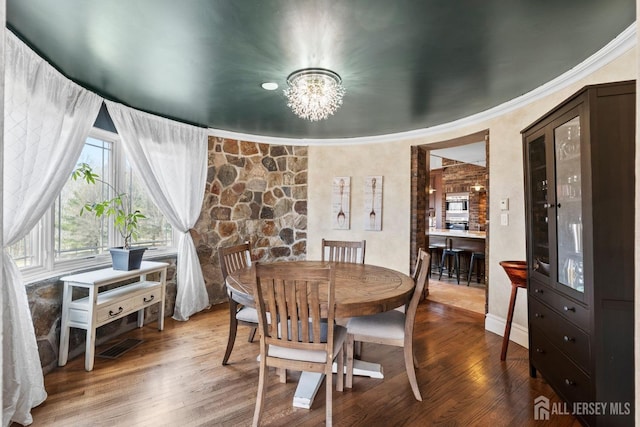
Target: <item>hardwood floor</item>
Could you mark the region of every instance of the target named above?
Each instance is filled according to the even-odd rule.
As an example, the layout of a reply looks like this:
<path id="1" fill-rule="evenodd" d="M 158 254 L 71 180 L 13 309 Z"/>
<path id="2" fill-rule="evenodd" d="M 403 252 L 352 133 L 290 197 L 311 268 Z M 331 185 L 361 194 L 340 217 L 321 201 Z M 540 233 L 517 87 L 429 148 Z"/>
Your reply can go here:
<path id="1" fill-rule="evenodd" d="M 35 426 L 245 426 L 251 423 L 258 384 L 258 343 L 247 343 L 248 328 L 241 328 L 228 366 L 221 365 L 227 339 L 228 313 L 226 304 L 192 317 L 188 322 L 177 322 L 167 317 L 164 332 L 158 332 L 154 322 L 120 337 L 144 339 L 143 343 L 116 359 L 96 358 L 93 372 L 84 372 L 84 356 L 77 357 L 44 377 L 49 398 L 32 412 Z M 363 348 L 363 359 L 382 363 L 385 379 L 355 377 L 352 389 L 334 393 L 334 423 L 338 426 L 419 426 L 434 425 L 527 426 L 578 426 L 578 422 L 571 416 L 552 414 L 550 421 L 533 421 L 533 399 L 543 394 L 555 403 L 561 401 L 542 378 L 531 379 L 528 374 L 528 355 L 525 349 L 515 344 L 510 346 L 506 362 L 500 363 L 501 338 L 483 329 L 482 315 L 426 300 L 418 307 L 414 339 L 417 359 L 417 376 L 424 401 L 414 400 L 404 368 L 402 349 L 366 343 Z M 324 424 L 324 384 L 320 389 L 311 410 L 293 408 L 291 404 L 299 373 L 289 373 L 287 384 L 280 384 L 275 372 L 270 376 L 264 415 L 264 425 L 315 426 Z"/>
<path id="2" fill-rule="evenodd" d="M 485 307 L 486 293 L 485 286 L 472 282 L 470 286 L 466 286 L 466 281 L 458 285 L 455 278 L 449 279 L 444 275 L 440 281 L 437 274 L 433 274 L 429 281 L 429 294 L 426 298 L 432 301 L 472 311 L 479 314 L 485 315 Z"/>

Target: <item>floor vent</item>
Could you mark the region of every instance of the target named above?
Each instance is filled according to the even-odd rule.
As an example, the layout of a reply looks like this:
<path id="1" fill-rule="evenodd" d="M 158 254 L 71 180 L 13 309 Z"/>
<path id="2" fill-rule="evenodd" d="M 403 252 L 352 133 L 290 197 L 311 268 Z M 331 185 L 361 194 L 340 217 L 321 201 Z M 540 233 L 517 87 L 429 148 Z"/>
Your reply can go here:
<path id="1" fill-rule="evenodd" d="M 143 340 L 129 338 L 122 341 L 106 349 L 97 355 L 99 357 L 111 359 L 114 359 L 120 356 L 129 350 L 137 346 L 143 342 Z"/>

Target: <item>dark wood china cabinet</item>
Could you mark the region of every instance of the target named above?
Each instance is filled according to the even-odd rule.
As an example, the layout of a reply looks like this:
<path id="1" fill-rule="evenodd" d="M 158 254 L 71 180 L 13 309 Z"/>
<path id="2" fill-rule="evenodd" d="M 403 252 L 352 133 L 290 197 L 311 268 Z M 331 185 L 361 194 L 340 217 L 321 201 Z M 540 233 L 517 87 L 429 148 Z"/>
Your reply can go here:
<path id="1" fill-rule="evenodd" d="M 578 410 L 575 415 L 586 425 L 634 425 L 634 242 L 635 190 L 635 81 L 586 86 L 523 131 L 527 241 L 529 349 L 531 376 L 541 375 L 568 404 L 568 408 Z M 582 402 L 608 403 L 602 415 L 592 413 Z"/>

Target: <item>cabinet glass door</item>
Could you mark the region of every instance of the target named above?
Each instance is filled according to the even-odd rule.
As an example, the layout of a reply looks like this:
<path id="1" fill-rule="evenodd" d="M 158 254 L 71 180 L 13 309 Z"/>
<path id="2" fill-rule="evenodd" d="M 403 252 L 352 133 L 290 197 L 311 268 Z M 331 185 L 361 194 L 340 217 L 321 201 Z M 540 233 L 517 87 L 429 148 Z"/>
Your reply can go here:
<path id="1" fill-rule="evenodd" d="M 533 265 L 533 270 L 548 277 L 549 273 L 549 204 L 545 137 L 543 135 L 528 143 L 529 176 L 531 199 L 531 246 Z"/>
<path id="2" fill-rule="evenodd" d="M 583 261 L 583 253 L 582 210 L 581 177 L 580 123 L 579 116 L 574 118 L 555 128 L 554 133 L 556 207 L 557 267 L 557 283 L 571 288 L 584 293 Z"/>

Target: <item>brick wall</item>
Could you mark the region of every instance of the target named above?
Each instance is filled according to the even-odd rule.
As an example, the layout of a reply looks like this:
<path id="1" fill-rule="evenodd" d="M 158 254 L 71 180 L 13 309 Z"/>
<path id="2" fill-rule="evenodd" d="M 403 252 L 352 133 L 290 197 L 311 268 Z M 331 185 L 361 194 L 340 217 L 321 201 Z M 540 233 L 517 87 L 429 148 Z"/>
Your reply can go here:
<path id="1" fill-rule="evenodd" d="M 486 168 L 481 166 L 466 163 L 462 164 L 448 159 L 443 159 L 442 180 L 442 187 L 444 194 L 455 192 L 469 192 L 470 211 L 469 216 L 469 230 L 478 230 L 478 224 L 484 231 L 487 217 L 487 195 L 486 191 L 488 180 Z M 444 225 L 445 205 L 445 200 L 443 197 L 442 202 L 442 220 Z M 475 183 L 479 183 L 482 187 L 481 191 L 476 191 L 472 187 Z"/>

